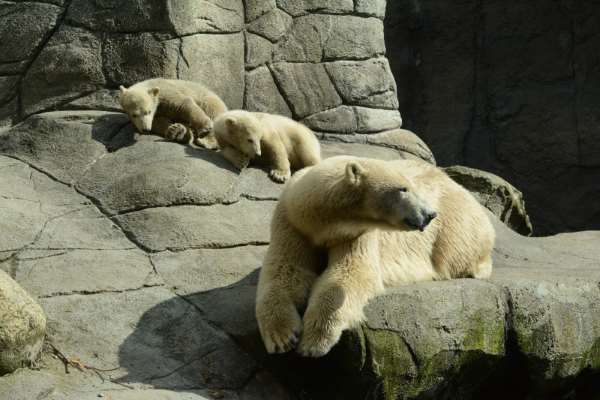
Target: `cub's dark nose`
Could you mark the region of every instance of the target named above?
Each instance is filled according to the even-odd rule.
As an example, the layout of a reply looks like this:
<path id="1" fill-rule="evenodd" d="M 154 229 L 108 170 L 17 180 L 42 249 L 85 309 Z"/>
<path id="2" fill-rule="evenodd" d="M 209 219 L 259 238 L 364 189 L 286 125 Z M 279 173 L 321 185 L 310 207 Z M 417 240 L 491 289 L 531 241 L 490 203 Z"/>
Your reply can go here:
<path id="1" fill-rule="evenodd" d="M 143 132 L 143 134 L 150 134 L 151 132 L 151 130 L 144 129 Z"/>

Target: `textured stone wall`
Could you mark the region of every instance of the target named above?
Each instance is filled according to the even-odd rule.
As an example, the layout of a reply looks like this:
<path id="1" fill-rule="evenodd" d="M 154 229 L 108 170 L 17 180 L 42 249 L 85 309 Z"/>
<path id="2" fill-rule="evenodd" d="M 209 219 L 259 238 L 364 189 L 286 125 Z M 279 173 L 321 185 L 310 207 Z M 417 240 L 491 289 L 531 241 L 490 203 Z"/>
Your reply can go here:
<path id="1" fill-rule="evenodd" d="M 535 231 L 539 234 L 559 231 L 600 228 L 600 120 L 600 52 L 600 3 L 596 1 L 542 1 L 469 0 L 458 2 L 443 2 L 431 0 L 398 0 L 389 2 L 385 24 L 387 53 L 398 85 L 400 107 L 407 128 L 417 132 L 431 148 L 441 165 L 464 164 L 499 174 L 523 192 Z"/>
<path id="2" fill-rule="evenodd" d="M 401 123 L 394 80 L 385 55 L 383 24 L 385 0 L 293 0 L 159 0 L 153 1 L 131 0 L 49 0 L 44 2 L 0 2 L 0 104 L 0 126 L 11 124 L 35 113 L 58 109 L 119 109 L 115 99 L 116 90 L 120 84 L 128 85 L 150 77 L 178 78 L 203 82 L 221 95 L 230 108 L 275 112 L 302 120 L 317 131 L 336 133 L 371 133 L 400 127 Z"/>

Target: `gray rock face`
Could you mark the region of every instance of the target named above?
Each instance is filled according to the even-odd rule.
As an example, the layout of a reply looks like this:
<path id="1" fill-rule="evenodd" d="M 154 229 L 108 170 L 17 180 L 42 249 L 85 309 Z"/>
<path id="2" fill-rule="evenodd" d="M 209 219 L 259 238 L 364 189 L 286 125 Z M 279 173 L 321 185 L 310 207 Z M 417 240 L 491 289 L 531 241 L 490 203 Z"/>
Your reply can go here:
<path id="1" fill-rule="evenodd" d="M 119 85 L 127 86 L 144 79 L 160 77 L 201 82 L 221 96 L 229 108 L 255 110 L 279 113 L 300 119 L 327 111 L 329 121 L 346 120 L 345 126 L 337 128 L 317 122 L 316 127 L 334 133 L 374 133 L 401 127 L 392 75 L 383 56 L 385 52 L 381 1 L 321 0 L 284 1 L 201 0 L 159 0 L 151 3 L 135 2 L 124 5 L 114 0 L 92 2 L 80 0 L 49 2 L 10 2 L 0 5 L 0 36 L 11 36 L 15 40 L 4 40 L 0 48 L 0 126 L 9 126 L 33 114 L 54 110 L 119 110 L 115 95 Z M 329 64 L 346 63 L 353 60 L 358 62 L 338 73 L 329 71 Z M 356 117 L 348 121 L 347 109 L 341 106 L 363 105 L 373 110 L 355 110 Z M 352 89 L 360 80 L 370 80 L 366 85 Z"/>
<path id="2" fill-rule="evenodd" d="M 496 175 L 483 171 L 461 166 L 453 166 L 445 168 L 446 173 L 454 180 L 466 188 L 475 195 L 479 202 L 491 211 L 497 217 L 507 225 L 517 232 L 523 235 L 528 236 L 532 234 L 533 230 L 529 217 L 526 211 L 522 193 L 509 183 Z"/>
<path id="3" fill-rule="evenodd" d="M 514 7 L 503 1 L 467 1 L 456 4 L 425 0 L 388 1 L 385 29 L 388 55 L 397 84 L 401 111 L 407 128 L 416 131 L 431 147 L 441 165 L 465 165 L 493 172 L 522 189 L 537 235 L 575 230 L 600 228 L 600 204 L 595 200 L 600 190 L 600 122 L 596 101 L 600 93 L 600 76 L 597 53 L 589 50 L 600 45 L 599 25 L 600 5 L 596 2 L 566 6 L 535 0 Z"/>
<path id="4" fill-rule="evenodd" d="M 83 392 L 118 399 L 294 399 L 291 390 L 264 368 L 249 350 L 258 348 L 253 309 L 257 273 L 268 244 L 271 213 L 283 186 L 272 182 L 262 169 L 233 170 L 218 153 L 167 142 L 153 135 L 134 135 L 123 113 L 81 110 L 39 113 L 0 135 L 0 220 L 0 268 L 38 299 L 48 316 L 48 352 L 42 354 L 39 371 L 22 371 L 0 378 L 0 395 L 18 392 L 23 399 L 35 398 L 50 390 L 56 398 L 80 400 Z M 410 154 L 393 148 L 362 143 L 352 135 L 344 135 L 348 142 L 322 142 L 324 157 L 349 154 L 395 159 Z M 40 348 L 26 343 L 19 347 L 33 359 Z M 71 373 L 66 375 L 60 360 L 49 356 L 52 351 L 64 358 Z M 133 389 L 126 394 L 121 393 L 124 384 Z"/>
<path id="5" fill-rule="evenodd" d="M 384 53 L 382 22 L 384 2 L 377 0 L 295 1 L 217 0 L 136 2 L 43 1 L 0 4 L 2 27 L 30 20 L 21 47 L 0 42 L 9 58 L 0 59 L 0 121 L 5 124 L 21 123 L 0 132 L 0 268 L 39 301 L 48 319 L 48 346 L 35 370 L 25 369 L 0 377 L 0 398 L 23 399 L 89 400 L 98 398 L 160 400 L 230 399 L 234 400 L 445 398 L 482 398 L 506 388 L 542 398 L 557 397 L 592 387 L 599 368 L 600 312 L 598 232 L 588 232 L 544 238 L 523 238 L 495 220 L 498 238 L 493 279 L 487 282 L 463 280 L 406 285 L 373 300 L 366 310 L 367 322 L 347 335 L 328 357 L 315 361 L 265 355 L 253 315 L 258 270 L 267 248 L 271 213 L 282 188 L 257 167 L 234 171 L 217 153 L 167 142 L 156 136 L 136 135 L 115 101 L 118 85 L 155 76 L 201 80 L 222 96 L 230 107 L 274 111 L 300 119 L 317 131 L 324 157 L 347 154 L 388 159 L 419 157 L 435 164 L 434 156 L 422 140 L 401 126 L 394 81 Z"/>
<path id="6" fill-rule="evenodd" d="M 8 274 L 0 270 L 0 374 L 5 374 L 25 366 L 29 366 L 36 361 L 41 351 L 46 329 L 46 318 L 42 309 Z"/>
<path id="7" fill-rule="evenodd" d="M 22 370 L 0 378 L 0 393 L 18 393 L 26 400 L 51 390 L 56 399 L 81 400 L 81 392 L 119 399 L 294 399 L 300 390 L 317 399 L 363 399 L 369 392 L 382 399 L 413 398 L 425 395 L 470 398 L 493 391 L 500 376 L 519 381 L 532 396 L 555 396 L 589 383 L 585 370 L 598 367 L 600 280 L 597 231 L 544 238 L 523 238 L 495 219 L 498 239 L 493 278 L 489 281 L 462 280 L 406 285 L 376 299 L 366 308 L 367 321 L 360 329 L 347 333 L 328 357 L 312 362 L 291 357 L 266 357 L 254 320 L 254 300 L 259 267 L 268 245 L 270 216 L 283 186 L 273 183 L 262 169 L 232 170 L 216 153 L 164 141 L 156 136 L 133 134 L 124 114 L 98 111 L 58 111 L 34 116 L 0 135 L 0 215 L 6 229 L 0 230 L 0 267 L 39 300 L 48 318 L 48 340 L 53 353 L 63 355 L 71 374 L 65 374 L 62 361 L 42 352 L 39 371 Z M 349 134 L 321 133 L 323 157 L 347 154 L 387 159 L 418 157 L 435 162 L 427 147 L 410 131 L 395 129 L 376 134 Z"/>

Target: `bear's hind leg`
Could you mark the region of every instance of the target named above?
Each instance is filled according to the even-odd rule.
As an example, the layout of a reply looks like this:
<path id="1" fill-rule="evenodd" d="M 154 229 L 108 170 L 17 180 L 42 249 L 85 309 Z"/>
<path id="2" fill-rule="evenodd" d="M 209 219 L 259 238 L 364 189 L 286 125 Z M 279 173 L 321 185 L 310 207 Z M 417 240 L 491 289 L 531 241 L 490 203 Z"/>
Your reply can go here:
<path id="1" fill-rule="evenodd" d="M 378 250 L 377 239 L 372 237 L 378 233 L 374 232 L 365 234 L 351 242 L 340 245 L 330 250 L 328 267 L 315 284 L 310 296 L 308 307 L 303 319 L 303 332 L 297 351 L 304 356 L 319 357 L 327 354 L 338 341 L 343 331 L 360 322 L 363 318 L 363 308 L 368 300 L 384 289 L 378 270 Z"/>
<path id="2" fill-rule="evenodd" d="M 282 353 L 292 350 L 297 344 L 302 328 L 302 321 L 298 310 L 304 307 L 310 290 L 317 276 L 317 271 L 321 268 L 323 262 L 318 251 L 289 225 L 279 207 L 275 211 L 270 245 L 265 260 L 261 269 L 257 291 L 256 306 L 256 316 L 260 332 L 265 346 L 268 353 Z"/>

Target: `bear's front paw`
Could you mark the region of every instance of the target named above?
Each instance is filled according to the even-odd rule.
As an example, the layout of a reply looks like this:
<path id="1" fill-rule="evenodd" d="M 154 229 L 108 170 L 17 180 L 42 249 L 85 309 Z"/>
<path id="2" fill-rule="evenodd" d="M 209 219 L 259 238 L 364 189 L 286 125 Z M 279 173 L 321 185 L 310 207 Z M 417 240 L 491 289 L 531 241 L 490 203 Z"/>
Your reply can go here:
<path id="1" fill-rule="evenodd" d="M 203 138 L 197 137 L 195 138 L 194 143 L 197 145 L 207 149 L 213 150 L 218 148 L 218 144 L 214 136 L 210 135 Z"/>
<path id="2" fill-rule="evenodd" d="M 250 160 L 249 158 L 244 157 L 240 157 L 232 161 L 232 164 L 238 169 L 241 171 L 242 170 L 248 167 Z"/>
<path id="3" fill-rule="evenodd" d="M 305 324 L 304 329 L 297 351 L 301 355 L 307 357 L 320 357 L 326 355 L 339 340 L 341 336 L 342 330 L 331 326 L 327 329 L 315 324 Z"/>
<path id="4" fill-rule="evenodd" d="M 190 139 L 190 133 L 186 126 L 182 124 L 178 123 L 174 123 L 169 126 L 166 133 L 166 137 L 167 139 L 181 143 L 188 143 Z"/>
<path id="5" fill-rule="evenodd" d="M 286 182 L 291 176 L 291 172 L 289 171 L 290 170 L 286 171 L 274 169 L 269 172 L 269 175 L 274 182 L 282 183 Z"/>
<path id="6" fill-rule="evenodd" d="M 264 325 L 261 330 L 261 334 L 266 349 L 269 354 L 280 353 L 285 353 L 295 348 L 298 342 L 300 336 L 302 325 L 301 319 L 296 311 L 294 315 L 290 315 L 286 318 L 282 318 Z"/>

